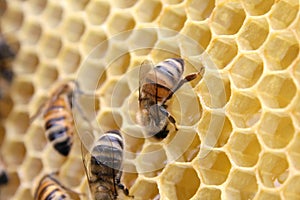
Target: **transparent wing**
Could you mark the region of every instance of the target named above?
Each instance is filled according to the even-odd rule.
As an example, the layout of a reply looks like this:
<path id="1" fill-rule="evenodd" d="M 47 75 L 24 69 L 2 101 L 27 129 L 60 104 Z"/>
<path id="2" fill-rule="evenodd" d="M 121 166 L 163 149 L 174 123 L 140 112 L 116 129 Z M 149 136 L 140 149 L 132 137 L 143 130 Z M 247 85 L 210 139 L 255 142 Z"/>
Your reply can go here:
<path id="1" fill-rule="evenodd" d="M 141 98 L 142 90 L 141 92 L 142 86 L 143 86 L 146 81 L 147 83 L 146 77 L 147 75 L 154 67 L 153 63 L 149 60 L 145 60 L 141 65 L 139 71 L 139 101 L 140 101 L 142 97 Z"/>

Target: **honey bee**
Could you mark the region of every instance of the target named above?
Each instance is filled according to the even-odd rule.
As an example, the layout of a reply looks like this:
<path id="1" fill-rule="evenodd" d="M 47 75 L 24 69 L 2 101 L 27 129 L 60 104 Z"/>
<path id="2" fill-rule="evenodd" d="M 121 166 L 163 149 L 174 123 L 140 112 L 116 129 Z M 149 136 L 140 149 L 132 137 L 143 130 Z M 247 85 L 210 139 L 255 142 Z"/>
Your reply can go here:
<path id="1" fill-rule="evenodd" d="M 80 90 L 78 82 L 74 81 L 70 81 L 60 85 L 55 91 L 52 95 L 45 103 L 41 105 L 37 112 L 30 120 L 34 120 L 40 113 L 43 113 L 44 123 L 44 127 L 46 131 L 46 135 L 48 139 L 52 144 L 55 150 L 57 150 L 61 155 L 66 156 L 68 155 L 71 149 L 73 143 L 74 127 L 74 121 L 72 112 L 72 108 L 74 107 L 73 103 L 76 104 L 76 107 L 80 112 L 85 120 L 87 120 L 82 111 L 80 107 L 76 102 L 77 94 L 82 94 L 84 93 Z"/>
<path id="2" fill-rule="evenodd" d="M 53 173 L 51 174 L 45 175 L 40 181 L 34 195 L 34 200 L 64 200 L 62 199 L 69 200 L 74 199 L 73 197 L 77 196 L 78 200 L 79 198 L 79 193 L 77 193 L 67 188 L 60 183 L 57 179 L 53 177 Z"/>
<path id="3" fill-rule="evenodd" d="M 112 200 L 117 199 L 118 195 L 118 190 L 123 190 L 125 195 L 129 196 L 129 192 L 127 188 L 120 182 L 122 175 L 122 171 L 121 171 L 123 159 L 123 139 L 120 132 L 117 130 L 111 130 L 102 135 L 96 143 L 92 147 L 91 153 L 87 153 L 86 149 L 82 148 L 82 156 L 85 169 L 90 189 L 94 200 Z"/>
<path id="4" fill-rule="evenodd" d="M 3 185 L 7 184 L 8 182 L 8 176 L 6 171 L 5 168 L 4 164 L 0 158 L 0 186 Z"/>
<path id="5" fill-rule="evenodd" d="M 10 47 L 2 37 L 0 35 L 0 98 L 2 98 L 9 90 L 9 86 L 11 83 L 13 79 L 14 74 L 11 68 L 10 60 L 15 57 L 15 54 Z"/>
<path id="6" fill-rule="evenodd" d="M 204 68 L 202 68 L 200 72 L 190 74 L 183 78 L 184 66 L 184 60 L 180 58 L 170 58 L 158 63 L 154 68 L 152 63 L 147 60 L 143 62 L 140 68 L 139 77 L 139 111 L 137 115 L 137 122 L 142 125 L 146 129 L 144 129 L 148 135 L 153 136 L 158 139 L 162 139 L 168 136 L 169 131 L 167 127 L 170 121 L 174 126 L 176 131 L 178 130 L 176 125 L 176 121 L 174 117 L 167 111 L 167 107 L 166 103 L 172 96 L 183 84 L 193 80 L 198 77 Z"/>

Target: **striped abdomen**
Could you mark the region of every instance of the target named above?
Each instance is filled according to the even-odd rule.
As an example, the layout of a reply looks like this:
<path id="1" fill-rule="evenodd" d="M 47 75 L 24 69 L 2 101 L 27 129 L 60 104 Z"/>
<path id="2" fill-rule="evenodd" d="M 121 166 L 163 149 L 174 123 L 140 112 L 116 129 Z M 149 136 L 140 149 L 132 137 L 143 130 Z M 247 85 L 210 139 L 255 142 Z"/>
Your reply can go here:
<path id="1" fill-rule="evenodd" d="M 151 98 L 154 102 L 158 101 L 159 102 L 170 98 L 174 88 L 176 87 L 182 78 L 182 76 L 184 69 L 184 62 L 182 59 L 178 58 L 170 58 L 172 59 L 167 59 L 159 63 L 146 75 L 144 84 L 142 86 L 142 97 L 143 99 L 147 98 Z"/>
<path id="2" fill-rule="evenodd" d="M 61 200 L 66 199 L 70 200 L 71 199 L 69 195 L 67 193 L 62 187 L 60 183 L 55 179 L 49 175 L 46 176 L 42 178 L 36 191 L 34 199 L 37 200 Z"/>
<path id="3" fill-rule="evenodd" d="M 71 106 L 67 98 L 64 96 L 65 97 L 60 97 L 49 106 L 44 116 L 46 135 L 49 140 L 57 151 L 64 156 L 66 156 L 69 154 L 73 141 L 72 142 L 73 132 L 73 119 L 71 110 Z"/>

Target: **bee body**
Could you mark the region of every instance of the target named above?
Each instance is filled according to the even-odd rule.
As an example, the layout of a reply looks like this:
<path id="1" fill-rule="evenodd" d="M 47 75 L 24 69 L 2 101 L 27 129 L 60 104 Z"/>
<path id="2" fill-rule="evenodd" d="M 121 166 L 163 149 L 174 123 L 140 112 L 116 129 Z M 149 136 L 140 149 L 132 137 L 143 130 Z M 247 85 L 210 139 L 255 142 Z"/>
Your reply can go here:
<path id="1" fill-rule="evenodd" d="M 3 185 L 7 184 L 8 182 L 8 176 L 4 165 L 0 159 L 0 186 Z"/>

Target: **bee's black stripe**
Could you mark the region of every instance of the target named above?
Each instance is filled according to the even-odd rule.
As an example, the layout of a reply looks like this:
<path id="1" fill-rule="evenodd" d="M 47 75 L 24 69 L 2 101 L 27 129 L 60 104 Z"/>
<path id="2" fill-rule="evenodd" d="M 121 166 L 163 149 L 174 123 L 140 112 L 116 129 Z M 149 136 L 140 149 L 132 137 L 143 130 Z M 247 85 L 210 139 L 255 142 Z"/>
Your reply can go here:
<path id="1" fill-rule="evenodd" d="M 166 60 L 165 62 L 172 66 L 174 66 L 174 62 L 170 60 Z M 181 74 L 183 72 L 181 71 L 180 71 L 178 67 L 177 68 L 177 64 L 174 68 L 175 68 L 178 74 Z M 172 60 L 173 60 L 173 59 L 172 58 Z M 182 66 L 181 67 L 182 69 Z"/>
<path id="2" fill-rule="evenodd" d="M 52 127 L 59 125 L 60 124 L 56 124 L 56 122 L 66 119 L 65 118 L 64 116 L 61 117 L 59 117 L 48 120 L 45 125 L 45 129 L 47 130 Z"/>
<path id="3" fill-rule="evenodd" d="M 6 172 L 4 171 L 2 171 L 0 175 L 0 185 L 7 184 L 8 182 L 8 177 Z"/>
<path id="4" fill-rule="evenodd" d="M 107 141 L 111 141 L 112 143 L 117 142 L 121 147 L 123 150 L 123 144 L 122 140 L 121 142 L 119 138 L 112 136 L 108 135 L 104 135 L 104 137 L 102 137 L 98 140 L 100 141 L 107 142 Z"/>
<path id="5" fill-rule="evenodd" d="M 61 127 L 61 129 L 51 131 L 49 135 L 48 136 L 49 141 L 52 141 L 60 137 L 62 137 L 62 135 L 68 131 L 68 127 Z"/>
<path id="6" fill-rule="evenodd" d="M 169 79 L 167 80 L 169 80 L 174 84 L 176 81 L 174 77 L 174 74 L 168 70 L 166 66 L 160 66 L 160 65 L 156 67 L 155 70 L 159 73 L 163 75 L 165 75 L 163 76 Z"/>
<path id="7" fill-rule="evenodd" d="M 68 155 L 71 149 L 71 147 L 70 142 L 71 144 L 70 138 L 67 138 L 65 141 L 57 143 L 54 146 L 54 148 L 63 155 L 66 156 Z"/>

